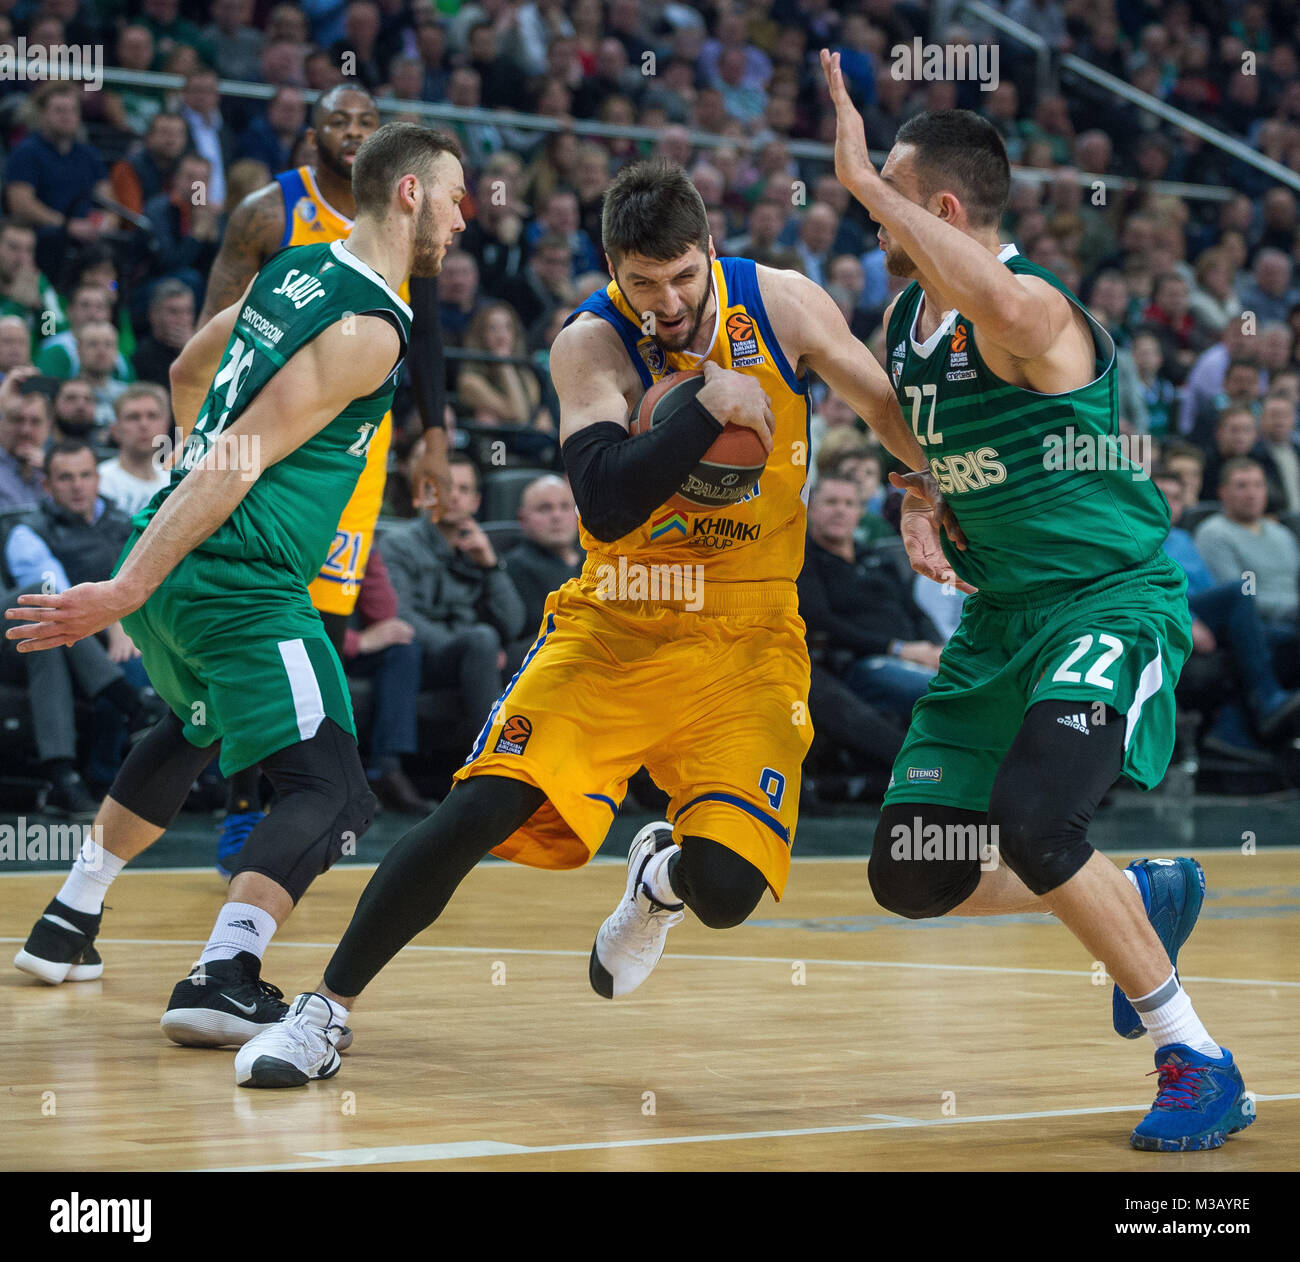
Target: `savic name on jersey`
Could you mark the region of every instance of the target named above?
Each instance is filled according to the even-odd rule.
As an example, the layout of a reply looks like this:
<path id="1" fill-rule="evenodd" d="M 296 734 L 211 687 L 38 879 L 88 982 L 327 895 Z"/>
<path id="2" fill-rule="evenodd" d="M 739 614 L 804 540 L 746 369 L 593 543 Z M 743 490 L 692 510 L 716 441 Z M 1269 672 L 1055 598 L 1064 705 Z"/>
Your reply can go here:
<path id="1" fill-rule="evenodd" d="M 312 301 L 325 296 L 325 287 L 316 276 L 300 272 L 296 269 L 290 269 L 285 275 L 281 285 L 272 291 L 275 295 L 283 295 L 291 300 L 295 309 L 300 310 Z"/>
<path id="2" fill-rule="evenodd" d="M 1017 387 L 997 377 L 980 355 L 977 330 L 961 312 L 948 312 L 924 343 L 917 332 L 923 292 L 915 281 L 898 298 L 887 329 L 890 379 L 941 492 L 950 497 L 970 547 L 960 552 L 943 536 L 943 550 L 959 576 L 988 593 L 1021 593 L 1051 581 L 1086 582 L 1133 567 L 1157 553 L 1169 529 L 1168 505 L 1133 452 L 1119 441 L 1113 344 L 1108 334 L 1087 316 L 1094 343 L 1093 378 L 1077 390 L 1051 395 Z M 1053 273 L 1021 257 L 1012 244 L 997 256 L 1012 272 L 1041 277 L 1088 314 Z M 1098 451 L 1097 459 L 1077 459 L 1080 446 Z"/>

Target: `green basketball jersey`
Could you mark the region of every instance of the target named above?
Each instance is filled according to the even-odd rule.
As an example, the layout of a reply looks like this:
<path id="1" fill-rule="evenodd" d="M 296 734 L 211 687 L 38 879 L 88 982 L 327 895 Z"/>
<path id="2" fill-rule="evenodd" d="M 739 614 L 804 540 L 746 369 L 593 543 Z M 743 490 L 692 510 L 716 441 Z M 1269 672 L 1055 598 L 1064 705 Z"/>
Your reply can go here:
<path id="1" fill-rule="evenodd" d="M 1086 582 L 1136 565 L 1158 551 L 1171 528 L 1167 501 L 1149 478 L 1150 467 L 1139 439 L 1119 436 L 1114 349 L 1110 336 L 1088 316 L 1095 348 L 1094 380 L 1076 390 L 1050 396 L 1008 384 L 993 373 L 979 354 L 976 329 L 968 318 L 951 311 L 923 345 L 916 340 L 916 322 L 923 294 L 914 281 L 898 299 L 886 330 L 891 381 L 933 472 L 967 536 L 969 549 L 962 553 L 943 536 L 944 551 L 957 574 L 983 591 L 1020 594 L 1048 581 Z M 1082 305 L 1057 277 L 1005 245 L 998 257 L 1012 272 L 1042 277 L 1082 310 Z"/>
<path id="2" fill-rule="evenodd" d="M 170 482 L 132 521 L 141 530 L 190 470 L 203 460 L 218 435 L 239 418 L 273 376 L 295 353 L 330 326 L 356 316 L 381 314 L 398 328 L 402 348 L 391 375 L 378 390 L 353 401 L 326 426 L 283 459 L 263 470 L 252 444 L 239 444 L 236 458 L 254 484 L 232 514 L 194 551 L 228 558 L 263 561 L 293 572 L 307 585 L 317 574 L 332 542 L 340 518 L 366 462 L 368 445 L 390 407 L 410 333 L 411 310 L 374 270 L 348 251 L 343 241 L 283 249 L 259 270 L 240 312 L 201 411 Z"/>

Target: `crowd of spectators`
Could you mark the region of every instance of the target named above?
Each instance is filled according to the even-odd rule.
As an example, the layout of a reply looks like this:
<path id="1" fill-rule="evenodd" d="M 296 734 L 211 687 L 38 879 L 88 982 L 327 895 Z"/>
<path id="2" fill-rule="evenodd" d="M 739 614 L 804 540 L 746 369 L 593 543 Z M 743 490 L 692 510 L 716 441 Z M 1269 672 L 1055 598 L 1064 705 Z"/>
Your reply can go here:
<path id="1" fill-rule="evenodd" d="M 439 305 L 459 445 L 460 524 L 436 529 L 415 517 L 400 471 L 414 428 L 401 393 L 388 511 L 414 520 L 385 533 L 378 575 L 360 613 L 349 664 L 386 696 L 405 697 L 410 672 L 457 682 L 469 721 L 496 692 L 540 613 L 537 593 L 581 562 L 564 516 L 555 437 L 559 411 L 545 368 L 549 348 L 572 307 L 609 280 L 599 234 L 602 192 L 621 165 L 651 153 L 681 162 L 704 197 L 717 250 L 800 271 L 828 289 L 856 333 L 880 355 L 880 317 L 901 286 L 885 273 L 872 222 L 835 179 L 824 148 L 811 157 L 799 142 L 831 142 L 836 124 L 815 53 L 836 47 L 874 151 L 887 151 L 899 126 L 920 110 L 975 108 L 999 128 L 1016 169 L 1002 237 L 1062 277 L 1115 342 L 1121 428 L 1152 440 L 1149 465 L 1184 525 L 1170 536 L 1186 569 L 1204 561 L 1198 652 L 1232 654 L 1252 699 L 1207 730 L 1220 746 L 1256 754 L 1281 732 L 1294 678 L 1300 466 L 1300 209 L 1294 190 L 1195 135 L 1067 74 L 1045 93 L 1026 49 L 975 25 L 934 29 L 924 0 L 736 0 L 690 5 L 673 0 L 211 0 L 0 0 L 0 42 L 99 46 L 109 67 L 177 75 L 180 86 L 0 81 L 0 534 L 19 520 L 42 539 L 38 516 L 60 502 L 50 465 L 97 458 L 87 532 L 137 509 L 164 477 L 167 367 L 191 334 L 229 212 L 280 169 L 313 161 L 308 94 L 350 79 L 366 86 L 387 118 L 416 117 L 412 103 L 451 106 L 469 177 L 468 224 L 439 277 Z M 815 688 L 840 742 L 827 759 L 872 788 L 958 614 L 961 600 L 900 583 L 881 557 L 897 552 L 896 499 L 885 478 L 891 462 L 847 404 L 813 385 L 813 495 L 804 599 L 819 661 Z M 1300 53 L 1287 5 L 1254 0 L 995 0 L 992 6 L 1048 40 L 1300 173 Z M 512 463 L 539 467 L 519 512 L 528 538 L 502 569 L 472 506 L 502 444 Z M 896 78 L 894 50 L 914 40 L 998 43 L 997 83 Z M 414 747 L 409 714 L 369 750 L 375 777 L 391 776 Z M 1244 615 L 1203 596 L 1255 574 L 1258 634 L 1240 629 Z M 648 139 L 583 135 L 568 124 L 584 120 L 647 128 Z M 101 697 L 102 679 L 65 670 L 83 701 Z M 271 98 L 220 91 L 222 79 L 271 85 Z M 65 777 L 68 754 L 42 751 L 45 770 Z M 523 127 L 520 114 L 555 120 L 552 132 Z"/>

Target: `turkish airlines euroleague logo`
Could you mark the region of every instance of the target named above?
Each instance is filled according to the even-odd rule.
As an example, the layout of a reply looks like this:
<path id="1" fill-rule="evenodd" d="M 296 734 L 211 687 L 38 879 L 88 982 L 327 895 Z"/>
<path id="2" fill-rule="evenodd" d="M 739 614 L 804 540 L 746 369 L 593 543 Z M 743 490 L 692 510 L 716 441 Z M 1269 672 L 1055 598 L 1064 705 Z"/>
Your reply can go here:
<path id="1" fill-rule="evenodd" d="M 525 716 L 516 714 L 508 717 L 504 724 L 494 752 L 501 753 L 522 754 L 532 733 L 532 722 Z"/>
<path id="2" fill-rule="evenodd" d="M 968 329 L 963 323 L 957 323 L 950 341 L 950 369 L 965 369 L 968 364 Z"/>
<path id="3" fill-rule="evenodd" d="M 765 357 L 757 353 L 757 341 L 753 319 L 743 311 L 737 310 L 727 318 L 725 326 L 731 345 L 732 369 L 760 365 L 766 362 Z"/>
<path id="4" fill-rule="evenodd" d="M 757 347 L 753 320 L 744 311 L 737 311 L 728 317 L 725 327 L 732 344 L 732 356 L 736 356 L 753 354 Z"/>

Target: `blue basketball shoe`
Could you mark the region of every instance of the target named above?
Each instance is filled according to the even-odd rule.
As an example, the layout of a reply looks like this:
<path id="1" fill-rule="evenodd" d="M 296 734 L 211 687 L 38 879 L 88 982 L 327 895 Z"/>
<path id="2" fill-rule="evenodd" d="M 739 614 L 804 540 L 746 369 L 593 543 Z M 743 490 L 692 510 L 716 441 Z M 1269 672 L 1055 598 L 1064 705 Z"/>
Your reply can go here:
<path id="1" fill-rule="evenodd" d="M 218 841 L 217 871 L 228 883 L 231 879 L 240 853 L 251 831 L 264 817 L 264 811 L 228 812 L 224 819 Z"/>
<path id="2" fill-rule="evenodd" d="M 1228 1136 L 1244 1129 L 1255 1121 L 1255 1103 L 1245 1090 L 1243 1078 L 1228 1049 L 1221 1049 L 1222 1059 L 1211 1058 L 1179 1043 L 1159 1049 L 1154 1057 L 1160 1085 L 1151 1110 L 1129 1136 L 1133 1148 L 1156 1151 L 1186 1151 L 1219 1148 Z"/>
<path id="3" fill-rule="evenodd" d="M 1201 866 L 1196 860 L 1184 857 L 1176 859 L 1140 859 L 1130 864 L 1126 870 L 1133 872 L 1149 919 L 1176 970 L 1178 951 L 1191 933 L 1204 901 L 1205 879 Z M 1144 1028 L 1139 1015 L 1119 987 L 1114 985 L 1112 1002 L 1114 1030 L 1122 1037 L 1135 1040 L 1143 1035 Z"/>

